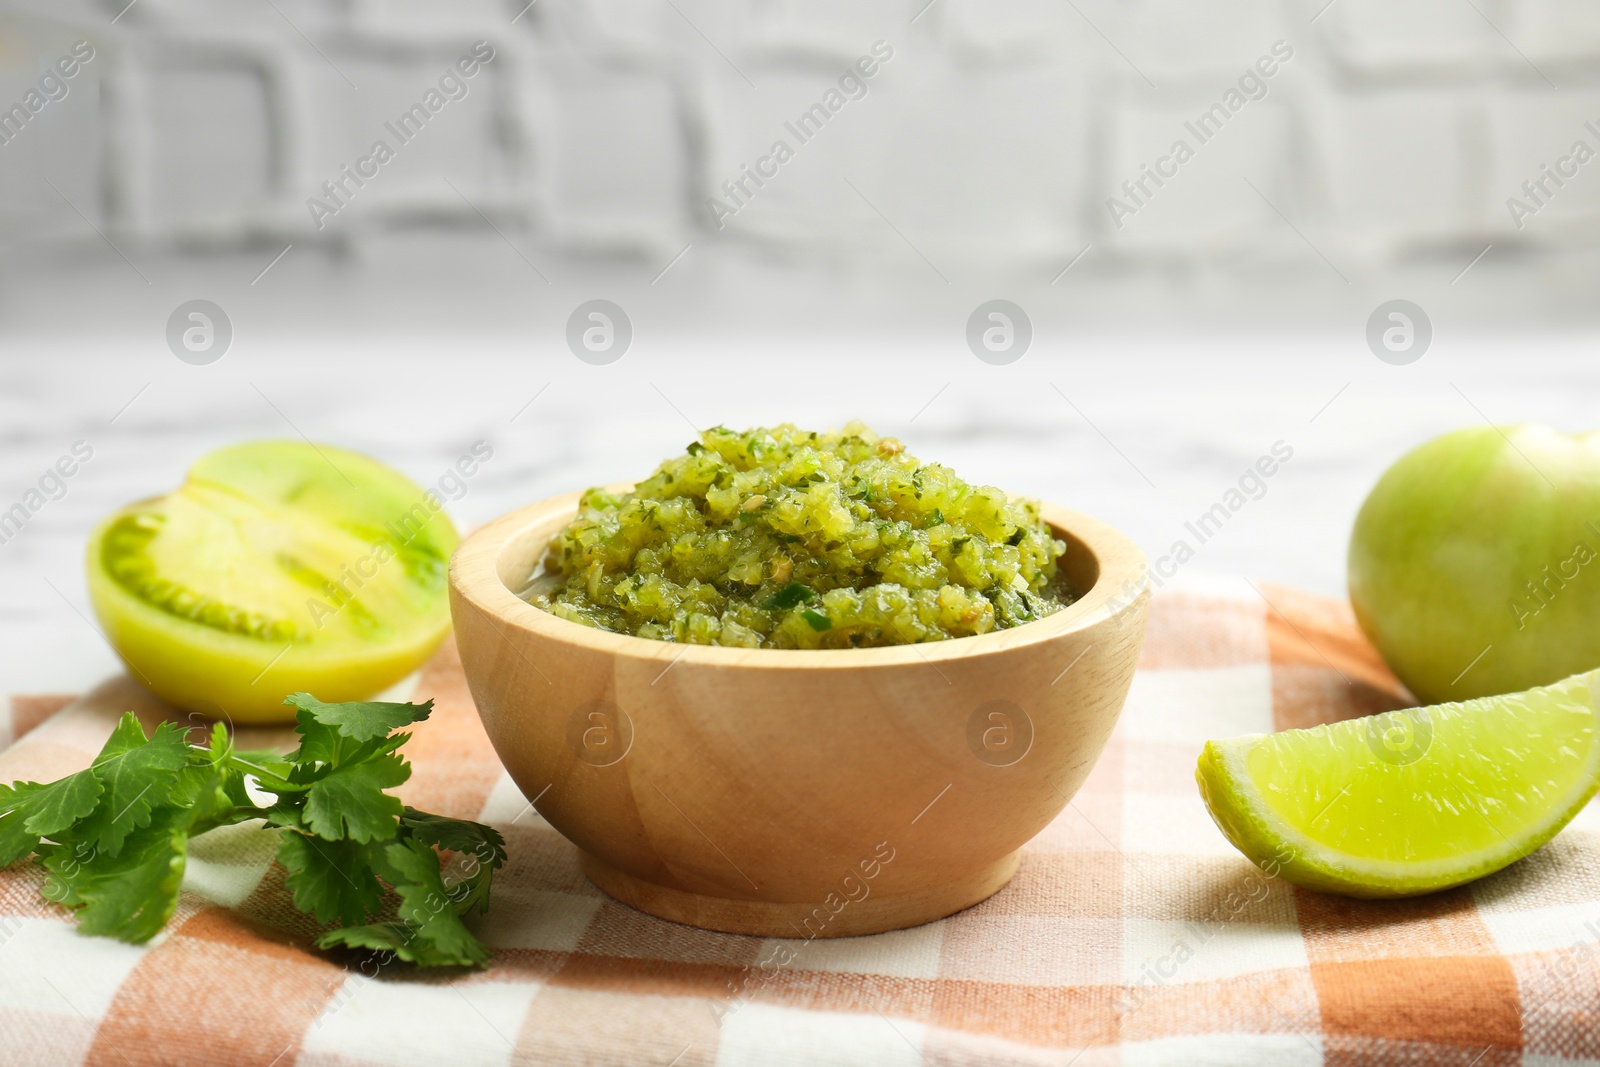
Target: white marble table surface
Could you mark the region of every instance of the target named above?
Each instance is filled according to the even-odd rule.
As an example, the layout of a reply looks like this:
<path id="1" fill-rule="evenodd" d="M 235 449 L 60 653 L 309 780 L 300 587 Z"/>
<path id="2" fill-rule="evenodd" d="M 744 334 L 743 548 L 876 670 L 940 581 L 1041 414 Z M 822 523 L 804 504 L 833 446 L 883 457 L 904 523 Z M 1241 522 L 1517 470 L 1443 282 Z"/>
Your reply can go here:
<path id="1" fill-rule="evenodd" d="M 209 367 L 182 365 L 157 339 L 94 339 L 14 334 L 0 338 L 0 511 L 10 507 L 77 440 L 89 443 L 94 456 L 0 553 L 0 693 L 77 692 L 118 667 L 92 624 L 81 573 L 84 538 L 96 518 L 119 504 L 175 486 L 190 460 L 217 444 L 259 436 L 300 436 L 373 453 L 428 485 L 477 439 L 491 443 L 495 455 L 449 508 L 460 524 L 475 524 L 545 495 L 640 475 L 691 439 L 691 425 L 752 425 L 784 420 L 822 427 L 859 417 L 974 480 L 1049 499 L 1108 520 L 1159 556 L 1276 441 L 1293 448 L 1293 458 L 1196 555 L 1180 575 L 1246 575 L 1334 594 L 1342 592 L 1346 536 L 1363 495 L 1388 463 L 1410 446 L 1447 429 L 1484 423 L 1538 421 L 1573 430 L 1594 426 L 1600 379 L 1593 337 L 1444 337 L 1412 367 L 1382 365 L 1356 337 L 1087 336 L 1037 343 L 1021 362 L 1003 368 L 980 364 L 956 338 L 836 339 L 642 337 L 618 364 L 585 366 L 557 342 L 437 335 L 354 340 L 349 337 L 255 336 Z"/>

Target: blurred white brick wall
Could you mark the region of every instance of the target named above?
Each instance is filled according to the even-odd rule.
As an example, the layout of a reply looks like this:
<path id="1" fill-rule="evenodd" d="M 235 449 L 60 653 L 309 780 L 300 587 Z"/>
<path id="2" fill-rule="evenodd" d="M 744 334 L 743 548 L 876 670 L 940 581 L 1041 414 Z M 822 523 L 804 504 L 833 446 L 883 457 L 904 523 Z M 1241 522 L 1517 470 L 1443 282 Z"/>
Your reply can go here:
<path id="1" fill-rule="evenodd" d="M 82 221 L 137 247 L 180 250 L 294 244 L 338 250 L 384 231 L 427 226 L 504 234 L 546 251 L 669 258 L 687 244 L 755 246 L 804 263 L 894 257 L 939 263 L 1063 265 L 1092 243 L 1101 269 L 1356 269 L 1429 257 L 1465 261 L 1492 242 L 1501 252 L 1551 258 L 1600 250 L 1600 161 L 1585 167 L 1519 230 L 1505 201 L 1581 139 L 1600 151 L 1600 77 L 1600 6 L 1592 0 L 819 0 L 142 0 L 41 0 L 0 6 L 0 109 L 12 106 L 81 37 L 97 50 L 64 99 L 48 105 L 0 150 L 0 239 L 44 243 L 97 242 Z M 320 230 L 306 207 L 323 181 L 363 156 L 386 131 L 478 39 L 492 44 L 496 58 Z M 1294 50 L 1253 100 L 1118 229 L 1106 201 L 1165 152 L 1279 40 Z M 810 143 L 800 145 L 784 126 L 822 97 L 879 40 L 895 53 Z M 782 138 L 796 153 L 720 230 L 706 202 Z"/>

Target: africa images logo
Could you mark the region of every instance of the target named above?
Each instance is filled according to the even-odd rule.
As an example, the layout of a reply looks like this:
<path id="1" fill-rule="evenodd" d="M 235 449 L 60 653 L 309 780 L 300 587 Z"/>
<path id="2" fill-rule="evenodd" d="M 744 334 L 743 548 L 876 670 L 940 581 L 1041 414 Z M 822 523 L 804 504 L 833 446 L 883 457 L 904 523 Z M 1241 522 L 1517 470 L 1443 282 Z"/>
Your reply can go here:
<path id="1" fill-rule="evenodd" d="M 50 104 L 66 99 L 70 92 L 70 83 L 96 55 L 95 49 L 87 40 L 79 40 L 68 54 L 62 56 L 39 77 L 36 88 L 29 89 L 18 103 L 0 113 L 0 145 L 8 145 L 21 134 L 24 128 Z"/>
<path id="2" fill-rule="evenodd" d="M 793 146 L 784 138 L 775 139 L 768 153 L 755 160 L 754 164 L 741 164 L 739 177 L 726 179 L 720 188 L 728 200 L 709 197 L 706 204 L 718 230 L 725 228 L 727 219 L 738 214 L 770 180 L 777 177 L 782 167 L 795 158 L 797 147 L 807 144 L 819 134 L 825 125 L 851 101 L 864 99 L 869 93 L 869 81 L 895 54 L 893 47 L 883 40 L 878 40 L 871 46 L 871 54 L 861 56 L 838 77 L 836 87 L 830 87 L 821 98 L 793 120 L 783 123 L 796 142 Z"/>
<path id="3" fill-rule="evenodd" d="M 470 53 L 459 57 L 453 67 L 447 67 L 437 80 L 437 87 L 427 88 L 420 100 L 393 120 L 384 123 L 385 128 L 395 139 L 395 146 L 381 138 L 373 143 L 368 154 L 357 159 L 354 166 L 343 164 L 336 175 L 322 184 L 321 190 L 325 198 L 309 197 L 306 204 L 317 230 L 324 229 L 327 219 L 341 212 L 367 183 L 378 176 L 382 167 L 397 157 L 398 150 L 419 136 L 429 121 L 443 110 L 449 102 L 465 100 L 471 92 L 469 82 L 496 57 L 495 49 L 481 39 L 473 45 Z"/>
<path id="4" fill-rule="evenodd" d="M 1125 199 L 1113 196 L 1107 199 L 1106 208 L 1115 227 L 1121 229 L 1126 218 L 1135 215 L 1149 203 L 1166 182 L 1179 174 L 1180 168 L 1194 158 L 1199 148 L 1216 137 L 1230 120 L 1248 104 L 1266 98 L 1269 92 L 1269 82 L 1296 54 L 1288 41 L 1278 40 L 1270 46 L 1270 55 L 1263 55 L 1238 78 L 1236 86 L 1228 88 L 1219 100 L 1191 121 L 1183 122 L 1184 130 L 1194 138 L 1194 144 L 1181 137 L 1174 141 L 1168 153 L 1156 159 L 1154 165 L 1141 163 L 1140 174 L 1123 182 L 1120 189 Z"/>

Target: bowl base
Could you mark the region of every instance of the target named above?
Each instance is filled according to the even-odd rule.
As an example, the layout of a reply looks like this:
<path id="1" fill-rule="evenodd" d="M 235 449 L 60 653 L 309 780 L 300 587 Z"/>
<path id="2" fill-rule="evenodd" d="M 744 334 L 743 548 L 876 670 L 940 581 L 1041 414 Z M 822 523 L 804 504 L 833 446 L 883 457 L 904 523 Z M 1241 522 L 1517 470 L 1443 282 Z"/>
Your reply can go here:
<path id="1" fill-rule="evenodd" d="M 889 896 L 873 893 L 859 900 L 847 900 L 841 895 L 834 895 L 835 912 L 825 903 L 760 901 L 713 896 L 657 885 L 626 873 L 580 850 L 580 867 L 593 884 L 617 901 L 656 917 L 704 929 L 751 936 L 800 939 L 858 936 L 905 928 L 940 919 L 985 900 L 1006 885 L 1018 869 L 1020 850 L 957 880 L 912 893 Z"/>

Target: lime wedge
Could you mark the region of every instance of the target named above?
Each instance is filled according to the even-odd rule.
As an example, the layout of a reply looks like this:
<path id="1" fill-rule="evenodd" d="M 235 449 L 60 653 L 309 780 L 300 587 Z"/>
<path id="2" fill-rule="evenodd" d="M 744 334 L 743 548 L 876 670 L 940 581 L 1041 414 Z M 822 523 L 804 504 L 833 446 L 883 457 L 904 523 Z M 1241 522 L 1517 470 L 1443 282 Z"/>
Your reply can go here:
<path id="1" fill-rule="evenodd" d="M 1410 896 L 1460 885 L 1505 867 L 1540 847 L 1571 820 L 1600 787 L 1600 732 L 1597 727 L 1600 669 L 1525 692 L 1386 713 L 1313 728 L 1207 742 L 1195 774 L 1210 814 L 1231 843 L 1264 870 L 1307 888 L 1369 898 Z"/>

